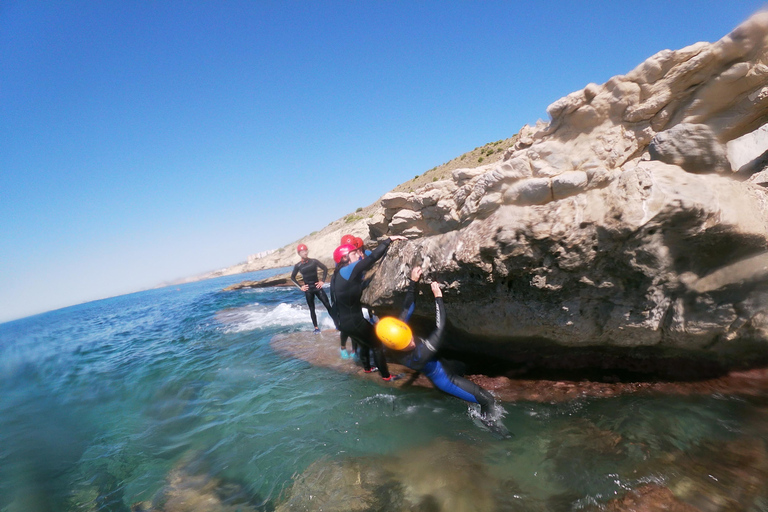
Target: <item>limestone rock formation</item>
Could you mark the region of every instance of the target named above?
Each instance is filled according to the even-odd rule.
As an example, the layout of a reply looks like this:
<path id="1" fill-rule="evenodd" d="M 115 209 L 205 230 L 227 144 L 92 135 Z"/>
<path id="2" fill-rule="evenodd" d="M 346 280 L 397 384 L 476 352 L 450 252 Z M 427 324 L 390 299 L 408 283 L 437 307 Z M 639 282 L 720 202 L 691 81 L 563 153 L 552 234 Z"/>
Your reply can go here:
<path id="1" fill-rule="evenodd" d="M 458 348 L 501 354 L 532 340 L 563 346 L 652 347 L 662 353 L 692 352 L 707 355 L 726 365 L 755 364 L 768 342 L 768 287 L 761 286 L 768 278 L 759 255 L 768 249 L 768 203 L 760 158 L 768 146 L 756 148 L 747 163 L 731 164 L 728 155 L 745 153 L 732 149 L 737 140 L 761 128 L 768 120 L 768 12 L 759 12 L 716 43 L 698 43 L 677 51 L 663 50 L 624 76 L 615 76 L 603 85 L 590 84 L 550 105 L 551 123 L 524 127 L 501 161 L 475 169 L 456 169 L 450 179 L 436 182 L 408 194 L 388 194 L 381 199 L 382 213 L 368 223 L 372 237 L 402 233 L 411 241 L 393 246 L 375 276 L 363 300 L 385 308 L 398 305 L 410 265 L 423 264 L 426 280 L 437 279 L 448 284 L 445 301 Z M 747 271 L 734 272 L 743 258 L 753 258 Z M 745 166 L 754 177 L 743 176 Z"/>

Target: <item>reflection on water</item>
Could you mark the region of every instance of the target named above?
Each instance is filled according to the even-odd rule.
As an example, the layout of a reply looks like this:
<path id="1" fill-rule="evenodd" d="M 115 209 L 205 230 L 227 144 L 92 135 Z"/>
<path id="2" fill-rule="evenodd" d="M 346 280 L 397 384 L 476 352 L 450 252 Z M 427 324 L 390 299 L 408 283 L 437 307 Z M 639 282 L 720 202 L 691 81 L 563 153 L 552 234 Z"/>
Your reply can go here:
<path id="1" fill-rule="evenodd" d="M 573 400 L 559 404 L 506 402 L 504 423 L 515 436 L 502 441 L 473 423 L 470 410 L 460 401 L 430 390 L 389 388 L 276 354 L 268 343 L 273 335 L 312 328 L 302 293 L 294 289 L 218 292 L 240 276 L 114 298 L 0 325 L 0 511 L 85 511 L 440 510 L 561 511 L 582 510 L 768 510 L 767 402 L 764 398 L 652 396 Z M 331 322 L 323 311 L 320 321 Z"/>

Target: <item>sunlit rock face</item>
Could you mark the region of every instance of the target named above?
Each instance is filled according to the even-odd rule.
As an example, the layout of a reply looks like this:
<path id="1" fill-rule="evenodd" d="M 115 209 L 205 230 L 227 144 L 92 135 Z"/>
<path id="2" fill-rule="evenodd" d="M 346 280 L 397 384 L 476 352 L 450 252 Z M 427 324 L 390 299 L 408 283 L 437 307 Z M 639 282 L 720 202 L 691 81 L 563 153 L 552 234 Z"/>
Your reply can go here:
<path id="1" fill-rule="evenodd" d="M 383 214 L 370 223 L 371 236 L 402 234 L 411 240 L 393 245 L 363 298 L 370 304 L 395 308 L 401 299 L 410 265 L 423 264 L 426 280 L 437 279 L 449 285 L 445 297 L 452 329 L 462 334 L 455 347 L 498 354 L 524 342 L 543 340 L 562 346 L 653 347 L 661 352 L 708 354 L 728 366 L 756 364 L 768 338 L 768 289 L 761 284 L 768 278 L 768 262 L 761 257 L 768 244 L 768 201 L 763 174 L 766 145 L 739 150 L 739 138 L 757 132 L 768 119 L 768 13 L 758 13 L 716 43 L 698 43 L 677 51 L 663 50 L 627 74 L 568 95 L 549 106 L 550 124 L 523 128 L 517 143 L 500 162 L 485 167 L 455 170 L 452 179 L 436 182 L 411 194 L 388 194 L 382 198 Z M 422 300 L 422 316 L 429 317 L 428 300 Z"/>

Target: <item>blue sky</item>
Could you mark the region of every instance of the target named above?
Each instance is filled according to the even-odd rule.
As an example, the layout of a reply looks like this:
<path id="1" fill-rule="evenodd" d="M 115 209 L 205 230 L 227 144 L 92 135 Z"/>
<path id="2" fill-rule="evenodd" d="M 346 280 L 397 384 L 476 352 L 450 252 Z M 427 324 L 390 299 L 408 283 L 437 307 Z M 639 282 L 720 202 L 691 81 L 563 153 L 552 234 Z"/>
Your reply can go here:
<path id="1" fill-rule="evenodd" d="M 576 2 L 296 1 L 210 2 L 24 1 L 6 0 L 0 3 L 0 321 L 149 287 L 162 282 L 235 264 L 256 252 L 283 246 L 380 197 L 394 186 L 478 146 L 513 135 L 525 124 L 546 118 L 546 106 L 570 92 L 627 72 L 658 51 L 721 38 L 764 4 L 756 1 L 592 1 Z"/>

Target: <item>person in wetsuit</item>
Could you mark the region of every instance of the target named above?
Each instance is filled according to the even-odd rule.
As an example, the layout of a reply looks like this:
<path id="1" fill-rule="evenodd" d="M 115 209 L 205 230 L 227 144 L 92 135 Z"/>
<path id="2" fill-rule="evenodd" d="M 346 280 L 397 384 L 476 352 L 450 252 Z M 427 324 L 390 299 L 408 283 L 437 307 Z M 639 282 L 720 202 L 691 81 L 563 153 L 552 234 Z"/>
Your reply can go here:
<path id="1" fill-rule="evenodd" d="M 355 246 L 361 259 L 371 256 L 371 251 L 366 249 L 362 238 L 349 235 L 344 235 L 341 239 L 341 245 L 349 244 Z M 342 359 L 349 359 L 349 354 L 346 348 L 346 343 L 350 336 L 340 331 L 340 355 Z M 351 341 L 353 358 L 354 356 L 359 362 L 359 348 L 354 338 Z M 367 319 L 369 322 L 374 323 L 373 319 L 375 318 L 370 308 L 366 307 L 365 309 L 368 315 Z M 363 288 L 367 287 L 367 280 L 363 279 Z"/>
<path id="2" fill-rule="evenodd" d="M 310 312 L 311 319 L 314 327 L 314 333 L 320 333 L 315 310 L 315 296 L 317 296 L 331 316 L 332 320 L 336 323 L 328 297 L 322 287 L 327 276 L 327 267 L 321 262 L 315 259 L 308 258 L 308 249 L 306 245 L 300 244 L 297 248 L 297 252 L 301 259 L 294 267 L 290 278 L 304 293 Z M 296 278 L 298 273 L 301 273 L 304 284 L 299 284 Z M 318 279 L 318 268 L 322 270 L 322 277 Z"/>
<path id="3" fill-rule="evenodd" d="M 376 336 L 372 325 L 363 317 L 362 310 L 361 297 L 364 286 L 364 272 L 370 269 L 374 263 L 385 255 L 391 242 L 395 240 L 406 240 L 401 236 L 391 236 L 383 241 L 368 257 L 361 258 L 356 246 L 349 244 L 340 245 L 334 252 L 334 260 L 337 266 L 331 281 L 331 296 L 333 300 L 333 307 L 337 316 L 339 330 L 357 342 L 360 346 L 359 354 L 365 373 L 374 371 L 370 363 L 369 348 L 373 351 L 375 362 L 383 379 L 389 381 L 393 377 L 389 374 L 381 343 Z"/>
<path id="4" fill-rule="evenodd" d="M 440 390 L 469 402 L 480 404 L 482 419 L 489 418 L 495 407 L 495 399 L 487 390 L 456 374 L 439 359 L 437 354 L 443 342 L 446 320 L 445 309 L 442 298 L 442 292 L 437 282 L 431 282 L 431 288 L 435 298 L 436 318 L 436 329 L 426 338 L 415 337 L 406 323 L 410 318 L 415 308 L 416 285 L 422 274 L 422 269 L 417 266 L 412 269 L 409 285 L 400 318 L 386 317 L 381 319 L 376 327 L 376 333 L 385 346 L 396 351 L 395 361 L 414 370 L 421 372 Z"/>

